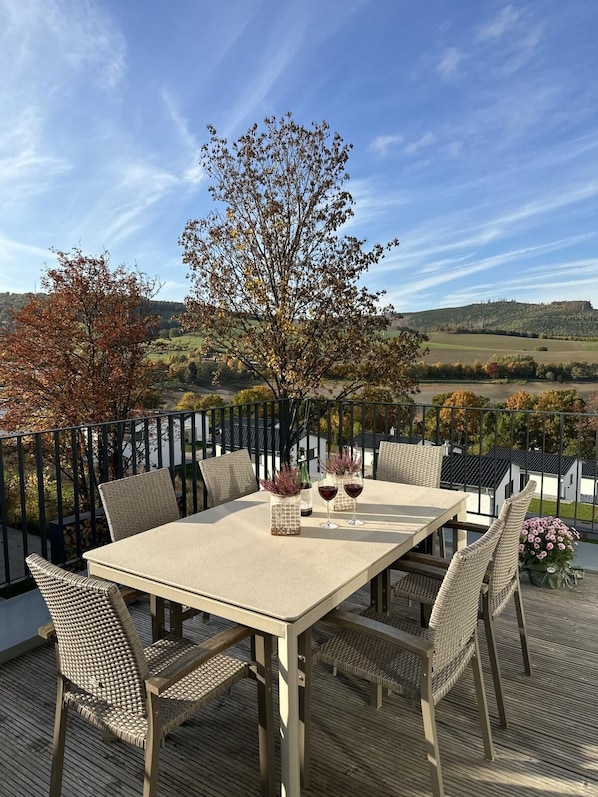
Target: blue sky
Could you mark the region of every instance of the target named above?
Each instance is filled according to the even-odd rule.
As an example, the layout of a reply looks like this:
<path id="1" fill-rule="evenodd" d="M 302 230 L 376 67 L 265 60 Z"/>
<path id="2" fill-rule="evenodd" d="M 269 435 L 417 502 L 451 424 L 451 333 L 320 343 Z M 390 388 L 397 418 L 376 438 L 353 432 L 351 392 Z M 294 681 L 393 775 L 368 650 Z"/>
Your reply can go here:
<path id="1" fill-rule="evenodd" d="M 598 308 L 598 5 L 594 0 L 504 2 L 477 0 L 410 2 L 401 0 L 147 0 L 0 0 L 0 291 L 24 292 L 38 289 L 41 272 L 54 262 L 49 248 L 68 250 L 77 245 L 90 255 L 109 250 L 113 264 L 126 263 L 162 280 L 161 299 L 182 300 L 189 289 L 178 240 L 188 219 L 204 217 L 212 205 L 198 161 L 199 148 L 207 139 L 207 123 L 232 141 L 267 115 L 290 112 L 304 125 L 325 119 L 353 147 L 348 165 L 356 215 L 347 231 L 375 243 L 400 238 L 400 248 L 368 273 L 364 283 L 372 290 L 384 289 L 397 310 L 410 311 L 502 299 L 538 302 L 587 298 Z"/>

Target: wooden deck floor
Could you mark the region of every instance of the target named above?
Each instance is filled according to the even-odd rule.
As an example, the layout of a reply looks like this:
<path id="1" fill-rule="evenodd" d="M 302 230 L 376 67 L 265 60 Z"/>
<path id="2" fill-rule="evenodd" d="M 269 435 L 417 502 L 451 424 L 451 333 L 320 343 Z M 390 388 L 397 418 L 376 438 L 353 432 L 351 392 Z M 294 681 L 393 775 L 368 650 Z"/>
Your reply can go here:
<path id="1" fill-rule="evenodd" d="M 439 734 L 447 795 L 454 797 L 491 797 L 598 796 L 598 575 L 587 575 L 576 590 L 545 591 L 525 585 L 525 605 L 535 673 L 531 680 L 524 675 L 512 610 L 508 610 L 499 622 L 499 644 L 511 725 L 508 730 L 499 729 L 488 667 L 484 660 L 496 752 L 494 763 L 483 760 L 471 673 L 438 705 Z M 313 747 L 310 785 L 303 793 L 305 797 L 422 797 L 429 794 L 428 771 L 424 756 L 420 708 L 396 696 L 388 697 L 379 712 L 368 707 L 367 690 L 361 682 L 341 676 L 333 678 L 326 667 L 315 667 L 313 702 Z M 260 797 L 257 757 L 256 708 L 253 682 L 244 681 L 229 696 L 213 704 L 169 738 L 161 756 L 160 797 L 199 795 L 207 797 Z M 52 646 L 45 646 L 0 666 L 0 796 L 5 797 L 36 797 L 48 794 L 55 685 L 55 664 Z M 69 721 L 63 797 L 128 797 L 141 794 L 142 752 L 120 743 L 104 744 L 94 729 L 74 716 Z M 197 618 L 185 625 L 187 636 L 203 637 L 222 627 L 214 618 L 207 627 Z M 143 638 L 148 638 L 147 607 L 140 603 L 130 608 Z M 315 629 L 314 640 L 322 639 L 323 629 Z M 366 601 L 364 592 L 352 602 Z"/>

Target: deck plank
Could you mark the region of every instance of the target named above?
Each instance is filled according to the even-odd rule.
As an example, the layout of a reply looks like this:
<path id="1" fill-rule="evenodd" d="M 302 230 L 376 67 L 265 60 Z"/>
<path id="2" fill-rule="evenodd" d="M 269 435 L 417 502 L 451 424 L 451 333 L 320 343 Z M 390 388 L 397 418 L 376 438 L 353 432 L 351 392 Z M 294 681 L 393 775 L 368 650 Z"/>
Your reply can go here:
<path id="1" fill-rule="evenodd" d="M 508 730 L 499 727 L 482 630 L 482 654 L 497 760 L 488 763 L 483 757 L 472 677 L 469 672 L 437 707 L 439 735 L 447 796 L 461 797 L 598 797 L 598 575 L 586 575 L 575 590 L 541 590 L 524 583 L 524 602 L 535 675 L 530 679 L 524 676 L 513 607 L 509 607 L 496 625 L 510 724 Z M 310 783 L 303 797 L 423 797 L 430 792 L 419 707 L 395 695 L 387 696 L 379 712 L 368 706 L 368 689 L 359 680 L 341 675 L 335 678 L 321 664 L 314 668 L 313 718 L 313 748 Z M 160 796 L 249 797 L 260 795 L 257 747 L 255 685 L 246 680 L 169 737 L 160 757 Z M 55 688 L 55 661 L 53 648 L 48 643 L 0 666 L 0 797 L 44 797 L 48 794 Z M 69 719 L 63 797 L 131 797 L 141 794 L 142 752 L 120 743 L 103 743 L 97 731 L 74 715 Z M 198 616 L 184 625 L 188 637 L 200 640 L 226 626 L 215 617 L 207 627 Z M 143 601 L 129 607 L 144 642 L 150 641 L 148 606 Z M 346 603 L 347 608 L 364 604 L 368 594 L 363 590 Z M 416 608 L 397 601 L 394 609 L 416 616 Z M 313 631 L 316 645 L 330 631 L 323 625 Z M 247 645 L 243 642 L 238 655 L 247 655 Z"/>

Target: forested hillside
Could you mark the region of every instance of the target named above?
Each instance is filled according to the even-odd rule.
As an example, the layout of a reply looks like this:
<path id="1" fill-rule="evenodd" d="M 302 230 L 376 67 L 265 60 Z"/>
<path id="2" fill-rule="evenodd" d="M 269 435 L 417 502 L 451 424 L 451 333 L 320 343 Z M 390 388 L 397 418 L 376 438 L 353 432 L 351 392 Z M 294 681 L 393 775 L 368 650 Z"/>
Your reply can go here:
<path id="1" fill-rule="evenodd" d="M 161 316 L 160 329 L 168 329 L 180 325 L 172 318 L 184 311 L 185 305 L 181 302 L 176 302 L 153 300 L 151 304 L 153 311 Z M 10 324 L 11 318 L 11 310 L 15 310 L 21 307 L 28 301 L 32 294 L 24 293 L 18 293 L 0 292 L 0 326 Z"/>
<path id="2" fill-rule="evenodd" d="M 403 313 L 402 323 L 412 328 L 426 332 L 445 331 L 467 333 L 467 332 L 520 335 L 533 337 L 572 338 L 598 338 L 598 310 L 594 309 L 589 301 L 566 301 L 547 304 L 531 304 L 512 301 L 500 301 L 468 305 L 461 307 L 432 310 L 415 313 Z"/>
<path id="3" fill-rule="evenodd" d="M 425 332 L 483 333 L 518 335 L 532 337 L 553 338 L 598 339 L 598 310 L 594 309 L 589 301 L 566 301 L 547 304 L 531 304 L 512 301 L 499 301 L 411 313 L 404 313 L 393 325 L 406 326 Z M 153 310 L 161 316 L 161 329 L 168 329 L 179 324 L 172 319 L 184 311 L 185 305 L 181 302 L 160 301 L 156 300 L 152 302 Z M 20 307 L 28 300 L 30 293 L 0 293 L 0 326 L 10 322 L 10 309 Z"/>

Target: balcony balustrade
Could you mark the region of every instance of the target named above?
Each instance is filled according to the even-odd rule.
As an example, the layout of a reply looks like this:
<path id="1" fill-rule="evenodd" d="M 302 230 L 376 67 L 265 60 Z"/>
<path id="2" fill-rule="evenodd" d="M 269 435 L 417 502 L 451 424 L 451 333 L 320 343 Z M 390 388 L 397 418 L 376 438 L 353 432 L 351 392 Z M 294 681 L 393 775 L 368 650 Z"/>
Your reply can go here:
<path id="1" fill-rule="evenodd" d="M 579 530 L 583 538 L 598 537 L 597 500 L 598 415 L 389 403 L 284 400 L 227 406 L 203 412 L 161 413 L 122 421 L 32 433 L 6 434 L 0 437 L 0 597 L 7 597 L 33 586 L 23 560 L 33 550 L 56 563 L 75 568 L 82 566 L 82 552 L 109 540 L 97 490 L 98 483 L 158 467 L 170 468 L 184 515 L 202 510 L 206 497 L 197 466 L 198 460 L 241 448 L 249 449 L 258 477 L 264 477 L 286 461 L 306 457 L 313 474 L 328 452 L 347 446 L 361 455 L 365 475 L 375 477 L 378 445 L 382 439 L 445 447 L 441 486 L 470 492 L 468 510 L 474 520 L 488 522 L 498 514 L 503 500 L 520 489 L 530 476 L 539 484 L 533 511 L 540 515 L 557 514 Z"/>

